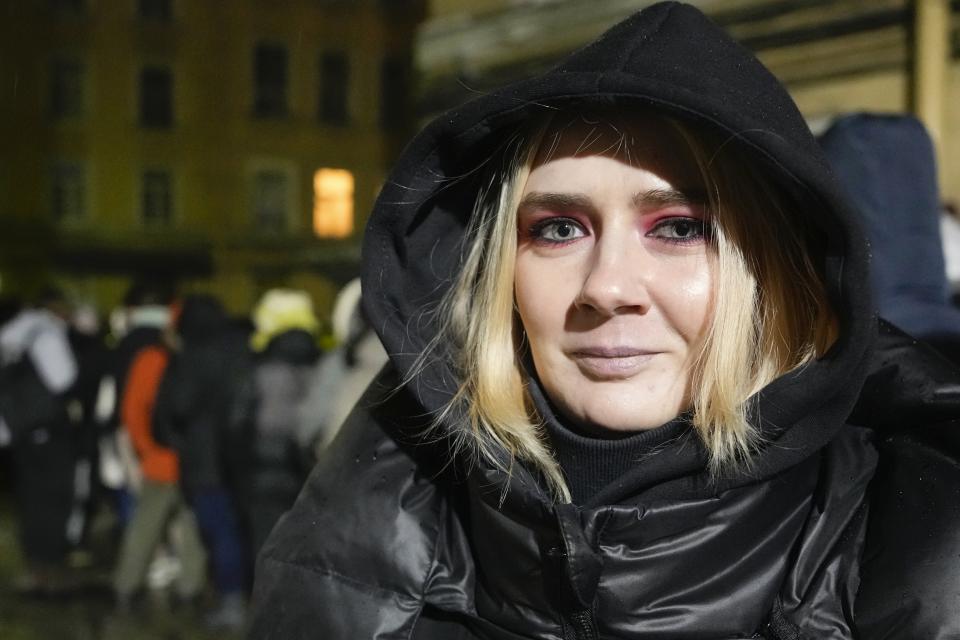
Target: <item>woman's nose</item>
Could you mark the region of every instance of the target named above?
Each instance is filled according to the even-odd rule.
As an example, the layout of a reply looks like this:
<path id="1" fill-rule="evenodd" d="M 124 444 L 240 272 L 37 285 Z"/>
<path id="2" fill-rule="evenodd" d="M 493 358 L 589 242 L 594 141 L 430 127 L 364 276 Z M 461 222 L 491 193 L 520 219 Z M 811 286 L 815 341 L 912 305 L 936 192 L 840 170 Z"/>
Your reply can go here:
<path id="1" fill-rule="evenodd" d="M 577 307 L 589 309 L 608 316 L 624 313 L 645 313 L 650 306 L 649 283 L 654 268 L 641 244 L 624 238 L 612 240 L 605 239 L 597 243 L 575 303 Z"/>

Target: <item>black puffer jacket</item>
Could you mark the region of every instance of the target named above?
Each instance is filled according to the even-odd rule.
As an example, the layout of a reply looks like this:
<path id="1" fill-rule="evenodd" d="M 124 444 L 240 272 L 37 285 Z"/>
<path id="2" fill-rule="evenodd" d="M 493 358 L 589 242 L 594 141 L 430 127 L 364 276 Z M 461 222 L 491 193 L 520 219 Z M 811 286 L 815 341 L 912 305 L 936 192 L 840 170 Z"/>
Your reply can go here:
<path id="1" fill-rule="evenodd" d="M 250 362 L 245 336 L 231 324 L 220 303 L 212 297 L 195 293 L 185 299 L 177 328 L 182 344 L 166 369 L 156 397 L 153 419 L 153 434 L 158 443 L 176 450 L 180 461 L 180 484 L 188 495 L 199 490 L 225 486 L 236 487 L 238 469 L 232 458 L 238 448 L 229 442 L 229 426 L 236 393 L 249 370 Z"/>
<path id="2" fill-rule="evenodd" d="M 618 26 L 547 74 L 483 97 L 433 122 L 409 146 L 377 203 L 365 240 L 364 296 L 367 312 L 391 356 L 391 366 L 370 388 L 309 480 L 292 512 L 278 525 L 261 555 L 256 580 L 253 638 L 499 639 L 730 639 L 948 638 L 960 636 L 960 622 L 952 609 L 960 594 L 957 565 L 960 513 L 957 430 L 941 422 L 958 415 L 956 376 L 950 367 L 891 329 L 882 329 L 881 350 L 866 288 L 867 246 L 802 119 L 782 88 L 757 61 L 693 8 L 668 2 L 648 8 Z M 758 395 L 751 417 L 767 442 L 750 472 L 709 480 L 700 443 L 690 437 L 660 449 L 585 505 L 554 504 L 539 477 L 518 464 L 509 477 L 489 464 L 453 454 L 447 438 L 423 438 L 426 423 L 448 402 L 457 385 L 440 362 L 421 368 L 399 393 L 394 391 L 436 332 L 431 311 L 459 268 L 464 229 L 482 179 L 481 167 L 530 115 L 574 102 L 651 106 L 725 135 L 807 210 L 828 245 L 821 269 L 840 322 L 840 339 L 825 357 L 772 383 Z M 442 425 L 451 435 L 466 425 L 452 415 Z"/>

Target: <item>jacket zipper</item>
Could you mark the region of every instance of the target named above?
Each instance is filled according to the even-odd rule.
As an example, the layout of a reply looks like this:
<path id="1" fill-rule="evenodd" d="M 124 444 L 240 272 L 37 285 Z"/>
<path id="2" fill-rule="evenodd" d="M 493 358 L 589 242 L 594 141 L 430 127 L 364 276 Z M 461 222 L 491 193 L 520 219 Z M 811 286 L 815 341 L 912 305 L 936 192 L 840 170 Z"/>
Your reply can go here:
<path id="1" fill-rule="evenodd" d="M 592 613 L 590 610 L 581 610 L 572 613 L 567 618 L 573 627 L 574 635 L 574 640 L 596 640 L 598 636 Z"/>
<path id="2" fill-rule="evenodd" d="M 565 640 L 597 640 L 598 633 L 592 611 L 589 609 L 580 609 L 572 612 L 564 616 L 563 631 Z M 547 557 L 557 560 L 563 558 L 567 558 L 567 551 L 563 546 L 555 545 L 548 549 L 547 553 Z M 568 632 L 573 631 L 573 636 Z"/>

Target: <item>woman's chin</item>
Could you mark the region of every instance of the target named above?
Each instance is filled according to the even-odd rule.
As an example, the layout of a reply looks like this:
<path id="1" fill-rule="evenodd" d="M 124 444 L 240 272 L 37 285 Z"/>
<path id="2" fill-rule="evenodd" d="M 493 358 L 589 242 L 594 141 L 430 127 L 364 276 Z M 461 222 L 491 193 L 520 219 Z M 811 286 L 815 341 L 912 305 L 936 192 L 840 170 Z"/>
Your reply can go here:
<path id="1" fill-rule="evenodd" d="M 572 412 L 572 419 L 585 431 L 601 435 L 606 431 L 612 435 L 621 435 L 626 432 L 637 432 L 657 428 L 678 417 L 682 412 L 681 408 L 671 409 L 664 408 L 673 404 L 628 402 L 615 407 L 602 403 L 595 407 L 593 402 L 583 406 Z"/>

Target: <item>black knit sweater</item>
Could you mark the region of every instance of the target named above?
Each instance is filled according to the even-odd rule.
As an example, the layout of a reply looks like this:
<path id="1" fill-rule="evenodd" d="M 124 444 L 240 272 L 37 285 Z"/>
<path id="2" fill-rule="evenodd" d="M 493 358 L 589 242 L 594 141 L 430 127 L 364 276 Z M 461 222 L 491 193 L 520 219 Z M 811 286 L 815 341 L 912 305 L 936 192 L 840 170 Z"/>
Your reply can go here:
<path id="1" fill-rule="evenodd" d="M 675 442 L 691 428 L 689 417 L 685 414 L 659 427 L 637 431 L 607 431 L 593 430 L 559 419 L 556 411 L 536 379 L 530 379 L 529 390 L 537 412 L 543 422 L 555 455 L 567 481 L 573 504 L 582 505 L 605 488 L 617 482 L 651 453 Z"/>

